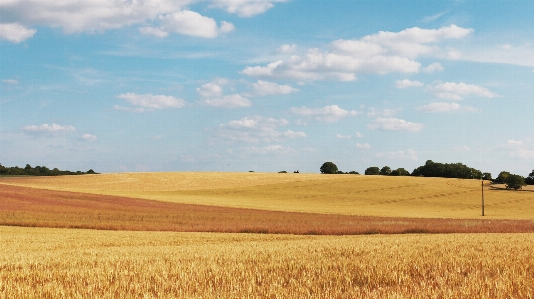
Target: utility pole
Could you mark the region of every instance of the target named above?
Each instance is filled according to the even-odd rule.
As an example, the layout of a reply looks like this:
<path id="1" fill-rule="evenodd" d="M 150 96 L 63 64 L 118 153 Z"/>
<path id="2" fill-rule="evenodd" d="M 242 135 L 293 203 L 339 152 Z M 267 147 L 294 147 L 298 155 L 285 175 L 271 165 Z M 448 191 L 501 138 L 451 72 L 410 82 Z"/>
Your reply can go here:
<path id="1" fill-rule="evenodd" d="M 482 179 L 482 216 L 484 216 L 484 179 Z"/>

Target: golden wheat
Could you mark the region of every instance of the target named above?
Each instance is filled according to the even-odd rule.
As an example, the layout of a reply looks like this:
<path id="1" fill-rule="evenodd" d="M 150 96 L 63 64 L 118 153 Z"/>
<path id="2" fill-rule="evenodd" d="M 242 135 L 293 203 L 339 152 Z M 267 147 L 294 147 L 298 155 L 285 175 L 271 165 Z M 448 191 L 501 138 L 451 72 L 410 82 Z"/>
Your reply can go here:
<path id="1" fill-rule="evenodd" d="M 0 227 L 0 298 L 241 298 L 471 298 L 534 298 L 534 234 L 388 235 L 331 237 L 327 236 L 306 236 L 272 235 L 103 231 L 31 228 Z"/>
<path id="2" fill-rule="evenodd" d="M 0 184 L 10 184 L 30 187 L 132 197 L 179 203 L 197 204 L 270 210 L 371 216 L 432 218 L 478 218 L 481 214 L 481 190 L 480 181 L 471 180 L 436 178 L 304 174 L 251 173 L 123 173 L 99 175 L 0 179 Z M 523 191 L 501 190 L 485 186 L 485 219 L 534 219 L 534 190 L 531 185 Z"/>

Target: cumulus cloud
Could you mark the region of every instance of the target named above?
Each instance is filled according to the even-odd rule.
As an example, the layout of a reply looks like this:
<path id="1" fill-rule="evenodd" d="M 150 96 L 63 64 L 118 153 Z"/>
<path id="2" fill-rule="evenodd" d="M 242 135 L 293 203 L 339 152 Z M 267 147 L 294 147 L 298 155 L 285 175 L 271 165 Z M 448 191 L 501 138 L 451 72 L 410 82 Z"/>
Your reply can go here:
<path id="1" fill-rule="evenodd" d="M 304 107 L 297 108 L 295 107 L 291 108 L 291 112 L 297 115 L 305 116 L 310 117 L 318 121 L 327 122 L 334 122 L 339 120 L 347 116 L 353 116 L 359 114 L 357 111 L 353 110 L 348 111 L 348 110 L 343 109 L 336 105 L 327 106 L 322 108 L 314 108 L 316 109 Z"/>
<path id="2" fill-rule="evenodd" d="M 355 136 L 358 138 L 363 138 L 365 135 L 359 132 L 356 132 Z"/>
<path id="3" fill-rule="evenodd" d="M 396 87 L 400 89 L 404 89 L 410 87 L 420 87 L 424 85 L 424 84 L 418 81 L 411 81 L 407 79 L 405 79 L 396 82 Z"/>
<path id="4" fill-rule="evenodd" d="M 284 44 L 278 48 L 276 52 L 282 54 L 286 54 L 294 52 L 297 46 L 294 44 L 288 45 L 290 44 Z"/>
<path id="5" fill-rule="evenodd" d="M 376 157 L 379 158 L 394 160 L 411 160 L 415 161 L 418 159 L 416 153 L 413 149 L 407 149 L 409 150 L 402 151 L 382 152 L 376 154 Z"/>
<path id="6" fill-rule="evenodd" d="M 273 95 L 288 94 L 299 91 L 299 89 L 291 87 L 292 86 L 286 85 L 280 85 L 276 83 L 260 80 L 257 81 L 257 82 L 252 85 L 253 91 L 254 91 L 254 95 L 260 96 Z"/>
<path id="7" fill-rule="evenodd" d="M 37 31 L 34 29 L 29 29 L 17 23 L 0 23 L 0 39 L 6 40 L 12 43 L 17 44 L 26 40 L 32 37 Z"/>
<path id="8" fill-rule="evenodd" d="M 97 136 L 95 135 L 85 133 L 85 134 L 82 135 L 82 140 L 90 142 L 93 142 L 97 140 Z"/>
<path id="9" fill-rule="evenodd" d="M 187 103 L 185 100 L 176 98 L 171 96 L 159 95 L 154 95 L 150 94 L 140 95 L 133 93 L 120 94 L 117 98 L 122 99 L 129 103 L 134 107 L 125 107 L 117 105 L 113 106 L 116 110 L 120 110 L 132 112 L 142 112 L 149 111 L 157 109 L 174 108 L 180 108 L 186 105 Z"/>
<path id="10" fill-rule="evenodd" d="M 489 98 L 493 98 L 498 96 L 498 95 L 481 86 L 474 85 L 462 83 L 446 82 L 447 83 L 442 83 L 432 86 L 427 87 L 428 91 L 432 92 L 436 97 L 445 99 L 450 100 L 461 100 L 468 96 L 476 96 Z"/>
<path id="11" fill-rule="evenodd" d="M 369 149 L 372 147 L 367 143 L 363 144 L 357 143 L 356 146 L 357 149 Z"/>
<path id="12" fill-rule="evenodd" d="M 228 123 L 219 125 L 214 131 L 214 140 L 237 142 L 245 142 L 250 143 L 280 141 L 278 140 L 306 137 L 305 132 L 296 132 L 291 130 L 281 131 L 277 129 L 280 127 L 286 126 L 290 123 L 284 119 L 267 118 L 260 116 L 256 116 L 254 117 L 246 117 L 239 120 L 233 120 Z"/>
<path id="13" fill-rule="evenodd" d="M 222 33 L 226 33 L 235 29 L 234 25 L 228 22 L 222 21 L 218 27 L 215 20 L 193 11 L 187 10 L 187 6 L 195 1 L 189 0 L 155 0 L 133 1 L 85 1 L 81 0 L 65 1 L 12 0 L 0 2 L 0 7 L 4 21 L 13 22 L 6 24 L 11 27 L 2 28 L 3 37 L 16 43 L 33 36 L 36 30 L 23 27 L 29 24 L 40 25 L 62 29 L 67 34 L 86 32 L 92 33 L 121 28 L 129 26 L 142 25 L 139 29 L 140 33 L 160 37 L 165 37 L 172 33 L 209 38 L 215 37 Z"/>
<path id="14" fill-rule="evenodd" d="M 418 132 L 423 129 L 423 125 L 419 123 L 408 122 L 402 119 L 394 118 L 382 118 L 377 118 L 369 124 L 368 123 L 368 128 L 375 130 L 376 129 L 384 130 L 389 131 L 403 131 Z"/>
<path id="15" fill-rule="evenodd" d="M 207 106 L 226 108 L 231 108 L 248 107 L 252 104 L 249 99 L 239 94 L 224 95 L 224 87 L 230 83 L 230 81 L 224 78 L 216 78 L 211 82 L 203 84 L 201 87 L 197 88 L 197 93 L 204 99 L 200 102 Z"/>
<path id="16" fill-rule="evenodd" d="M 142 27 L 139 29 L 142 34 L 147 35 L 152 35 L 162 38 L 168 36 L 169 33 L 175 33 L 185 35 L 207 38 L 215 38 L 221 33 L 226 33 L 235 29 L 234 25 L 228 22 L 221 22 L 221 27 L 217 27 L 217 22 L 213 19 L 202 15 L 196 12 L 187 10 L 184 10 L 162 16 L 161 15 L 158 19 L 161 25 L 158 27 Z"/>
<path id="17" fill-rule="evenodd" d="M 238 94 L 235 94 L 231 95 L 227 95 L 222 97 L 216 98 L 205 99 L 201 102 L 208 106 L 224 108 L 232 108 L 247 107 L 251 106 L 251 104 L 250 100 Z"/>
<path id="18" fill-rule="evenodd" d="M 338 134 L 337 133 L 336 138 L 341 139 L 350 139 L 351 137 L 351 135 L 346 135 Z"/>
<path id="19" fill-rule="evenodd" d="M 255 15 L 263 13 L 273 7 L 275 3 L 286 2 L 290 0 L 212 0 L 212 4 L 211 7 L 215 7 L 223 9 L 230 13 L 236 14 L 241 17 L 251 17 Z"/>
<path id="20" fill-rule="evenodd" d="M 421 69 L 421 65 L 416 59 L 422 55 L 430 56 L 439 54 L 441 50 L 437 44 L 448 39 L 460 39 L 470 34 L 473 30 L 452 25 L 438 29 L 423 29 L 415 27 L 398 32 L 381 32 L 354 40 L 336 40 L 331 43 L 328 51 L 322 51 L 316 48 L 308 50 L 304 56 L 294 55 L 286 59 L 270 63 L 265 66 L 247 66 L 241 73 L 251 76 L 263 78 L 283 78 L 299 80 L 329 80 L 352 81 L 357 79 L 356 73 L 368 73 L 385 74 L 394 72 L 403 73 L 418 73 Z M 438 71 L 441 65 L 433 64 L 424 69 L 428 71 Z"/>
<path id="21" fill-rule="evenodd" d="M 444 68 L 440 65 L 442 64 L 435 62 L 437 63 L 433 63 L 426 67 L 422 69 L 423 72 L 430 73 L 438 71 L 443 71 Z"/>
<path id="22" fill-rule="evenodd" d="M 76 131 L 75 127 L 74 127 L 70 125 L 64 126 L 53 123 L 52 125 L 44 124 L 39 126 L 33 125 L 29 125 L 22 128 L 23 131 L 27 133 L 36 134 L 49 134 L 51 135 L 59 133 L 73 132 Z"/>

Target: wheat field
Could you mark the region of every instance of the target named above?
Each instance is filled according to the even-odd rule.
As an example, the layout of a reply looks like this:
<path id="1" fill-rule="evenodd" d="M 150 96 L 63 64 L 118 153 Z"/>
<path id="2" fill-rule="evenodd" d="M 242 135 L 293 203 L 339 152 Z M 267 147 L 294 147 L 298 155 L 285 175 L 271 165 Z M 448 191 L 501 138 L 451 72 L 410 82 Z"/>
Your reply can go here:
<path id="1" fill-rule="evenodd" d="M 534 298 L 534 234 L 469 234 L 423 235 L 323 236 L 149 232 L 103 231 L 39 228 L 0 227 L 0 298 L 306 298 Z"/>
<path id="2" fill-rule="evenodd" d="M 479 218 L 481 214 L 481 182 L 477 180 L 470 180 L 438 178 L 303 174 L 253 173 L 120 173 L 96 175 L 51 177 L 9 178 L 1 179 L 0 184 L 7 184 L 37 188 L 131 197 L 169 202 L 280 211 L 388 217 L 437 218 Z M 485 219 L 534 219 L 534 186 L 529 186 L 520 191 L 502 190 L 502 186 L 491 186 L 486 181 L 485 192 Z"/>

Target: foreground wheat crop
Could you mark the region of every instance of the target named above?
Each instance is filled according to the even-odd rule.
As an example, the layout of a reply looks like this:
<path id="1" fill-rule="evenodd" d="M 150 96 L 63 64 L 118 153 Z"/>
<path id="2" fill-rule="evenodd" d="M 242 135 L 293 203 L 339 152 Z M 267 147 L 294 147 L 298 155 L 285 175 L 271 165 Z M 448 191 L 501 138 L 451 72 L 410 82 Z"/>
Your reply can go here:
<path id="1" fill-rule="evenodd" d="M 104 231 L 34 228 L 0 227 L 0 298 L 253 298 L 525 298 L 534 298 L 534 234 L 387 235 L 359 236 L 311 236 L 148 232 Z"/>
<path id="2" fill-rule="evenodd" d="M 121 173 L 117 174 L 53 177 L 6 178 L 0 180 L 0 184 L 6 184 L 56 190 L 141 198 L 167 202 L 282 211 L 389 217 L 442 218 L 479 218 L 481 214 L 481 182 L 476 180 L 447 179 L 442 178 L 398 177 L 343 175 L 254 173 Z M 521 191 L 503 190 L 486 182 L 485 193 L 485 219 L 527 219 L 534 220 L 534 186 L 529 186 Z"/>

